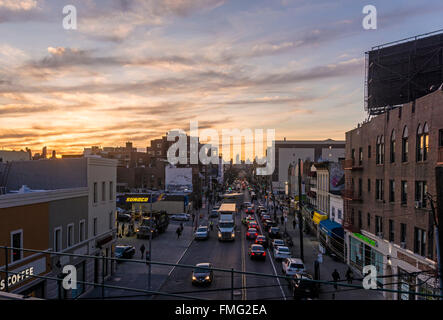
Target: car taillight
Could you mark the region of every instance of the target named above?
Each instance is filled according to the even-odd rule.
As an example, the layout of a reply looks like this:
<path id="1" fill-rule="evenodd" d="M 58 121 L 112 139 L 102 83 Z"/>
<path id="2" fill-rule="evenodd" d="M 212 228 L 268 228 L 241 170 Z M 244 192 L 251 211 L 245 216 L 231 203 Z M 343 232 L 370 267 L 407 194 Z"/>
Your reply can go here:
<path id="1" fill-rule="evenodd" d="M 256 236 L 259 234 L 255 233 L 255 237 Z"/>
<path id="2" fill-rule="evenodd" d="M 252 252 L 251 255 L 255 255 L 256 254 Z"/>
<path id="3" fill-rule="evenodd" d="M 263 256 L 266 256 L 266 252 L 263 252 Z"/>

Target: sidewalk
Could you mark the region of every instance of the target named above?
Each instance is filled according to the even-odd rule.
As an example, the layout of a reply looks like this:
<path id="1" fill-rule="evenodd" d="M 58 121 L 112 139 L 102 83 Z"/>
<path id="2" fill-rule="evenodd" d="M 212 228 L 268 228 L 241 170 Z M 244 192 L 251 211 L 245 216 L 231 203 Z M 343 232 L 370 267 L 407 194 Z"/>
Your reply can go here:
<path id="1" fill-rule="evenodd" d="M 171 263 L 176 264 L 193 241 L 193 230 L 190 222 L 184 223 L 184 229 L 182 235 L 177 239 L 176 229 L 179 224 L 178 222 L 171 222 L 168 227 L 167 231 L 152 240 L 152 261 Z M 134 288 L 139 289 L 148 290 L 148 268 L 145 263 L 123 262 L 117 264 L 116 271 L 109 279 L 105 281 L 105 285 L 110 285 Z M 173 267 L 172 266 L 152 265 L 151 272 L 151 287 L 153 291 L 158 291 L 166 280 Z M 117 245 L 131 245 L 135 247 L 136 251 L 133 260 L 142 260 L 141 255 L 140 248 L 143 243 L 146 249 L 149 248 L 149 239 L 138 239 L 134 235 L 130 237 L 117 238 Z M 139 292 L 130 291 L 118 289 L 105 288 L 105 297 L 122 297 L 122 299 L 150 299 L 150 297 Z M 83 298 L 101 298 L 101 287 L 97 286 Z"/>
<path id="2" fill-rule="evenodd" d="M 382 292 L 371 291 L 369 290 L 349 288 L 339 286 L 337 292 L 332 285 L 322 285 L 322 289 L 320 293 L 319 299 L 328 300 L 334 299 L 337 300 L 384 300 Z M 319 253 L 319 242 L 315 235 L 303 233 L 304 255 L 304 263 L 308 273 L 314 275 L 314 262 L 317 258 Z M 332 274 L 335 268 L 339 272 L 341 283 L 347 283 L 345 279 L 345 274 L 348 268 L 347 264 L 333 260 L 329 255 L 323 255 L 323 263 L 320 264 L 320 280 L 332 281 Z M 293 224 L 294 216 L 289 216 L 286 225 L 286 229 L 292 238 L 294 245 L 292 248 L 293 257 L 300 257 L 300 243 L 299 228 L 298 223 L 294 231 Z M 281 225 L 280 220 L 282 213 L 279 209 L 277 213 L 280 228 L 284 233 L 284 225 Z M 361 281 L 354 280 L 353 285 L 361 285 Z M 358 277 L 354 271 L 354 278 Z"/>

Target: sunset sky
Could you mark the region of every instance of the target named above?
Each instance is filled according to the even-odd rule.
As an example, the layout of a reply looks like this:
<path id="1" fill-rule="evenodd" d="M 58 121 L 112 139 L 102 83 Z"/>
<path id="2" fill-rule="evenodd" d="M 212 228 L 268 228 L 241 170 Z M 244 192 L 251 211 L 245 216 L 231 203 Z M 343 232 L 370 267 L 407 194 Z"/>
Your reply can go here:
<path id="1" fill-rule="evenodd" d="M 60 153 L 78 153 L 90 145 L 123 146 L 129 140 L 139 149 L 148 147 L 149 140 L 163 135 L 169 130 L 179 128 L 189 131 L 189 120 L 198 120 L 201 128 L 274 128 L 278 139 L 344 139 L 344 132 L 353 128 L 366 117 L 363 103 L 364 81 L 364 52 L 376 45 L 443 28 L 443 1 L 387 1 L 235 0 L 0 0 L 0 149 L 23 149 L 27 147 L 38 153 L 44 145 Z M 378 9 L 378 30 L 362 29 L 362 8 L 369 3 Z M 63 7 L 70 3 L 77 8 L 78 30 L 63 30 Z"/>

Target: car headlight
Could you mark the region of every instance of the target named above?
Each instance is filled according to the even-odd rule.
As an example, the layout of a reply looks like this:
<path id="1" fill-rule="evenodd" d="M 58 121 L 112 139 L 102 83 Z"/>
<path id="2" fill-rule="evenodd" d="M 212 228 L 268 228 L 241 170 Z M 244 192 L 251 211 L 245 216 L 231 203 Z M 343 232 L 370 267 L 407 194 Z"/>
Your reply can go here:
<path id="1" fill-rule="evenodd" d="M 233 231 L 231 235 L 234 239 L 235 236 L 235 233 Z"/>
<path id="2" fill-rule="evenodd" d="M 221 237 L 222 236 L 221 232 L 218 232 L 218 237 Z"/>
<path id="3" fill-rule="evenodd" d="M 196 280 L 198 279 L 194 276 L 193 275 L 192 280 Z"/>
<path id="4" fill-rule="evenodd" d="M 210 276 L 206 276 L 205 279 L 206 280 L 210 280 Z"/>
<path id="5" fill-rule="evenodd" d="M 139 232 L 139 229 L 136 229 L 136 232 Z"/>

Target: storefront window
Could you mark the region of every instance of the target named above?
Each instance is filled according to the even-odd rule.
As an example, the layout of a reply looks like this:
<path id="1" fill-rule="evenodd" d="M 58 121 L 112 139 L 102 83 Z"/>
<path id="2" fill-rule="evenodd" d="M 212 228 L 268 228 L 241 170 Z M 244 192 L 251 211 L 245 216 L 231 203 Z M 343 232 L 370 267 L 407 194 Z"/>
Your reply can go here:
<path id="1" fill-rule="evenodd" d="M 399 292 L 398 295 L 398 300 L 415 300 L 415 294 L 408 292 L 415 292 L 416 278 L 412 276 L 407 272 L 404 270 L 400 268 L 398 268 L 398 289 L 403 292 Z"/>
<path id="2" fill-rule="evenodd" d="M 350 236 L 350 256 L 351 264 L 355 267 L 362 273 L 364 265 L 375 265 L 377 272 L 377 277 L 383 277 L 383 255 L 370 246 Z M 383 286 L 383 282 L 377 281 L 378 285 Z"/>

